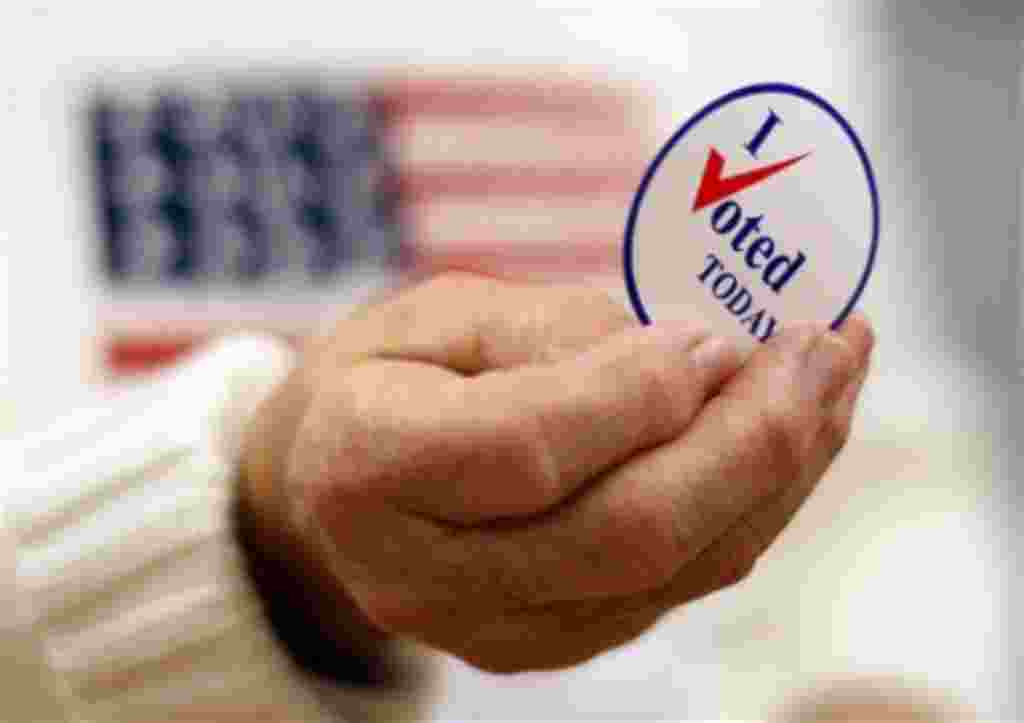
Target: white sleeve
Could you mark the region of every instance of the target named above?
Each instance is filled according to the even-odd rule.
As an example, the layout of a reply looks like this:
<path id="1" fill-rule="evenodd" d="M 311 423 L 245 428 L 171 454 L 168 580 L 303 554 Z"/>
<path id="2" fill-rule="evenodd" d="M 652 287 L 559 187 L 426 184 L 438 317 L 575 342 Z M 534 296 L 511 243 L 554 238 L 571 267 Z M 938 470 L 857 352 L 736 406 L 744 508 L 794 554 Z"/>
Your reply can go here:
<path id="1" fill-rule="evenodd" d="M 0 698 L 0 718 L 7 718 L 19 704 L 18 720 L 120 721 L 215 720 L 332 721 L 357 718 L 404 720 L 416 717 L 424 701 L 417 691 L 347 691 L 313 680 L 294 665 L 272 634 L 233 535 L 231 509 L 237 452 L 244 421 L 294 365 L 293 351 L 266 337 L 244 337 L 223 341 L 166 377 L 58 421 L 43 433 L 8 445 L 2 455 L 8 467 L 0 494 L 0 581 L 14 579 L 13 593 L 0 602 L 0 639 L 14 640 L 22 654 L 0 658 L 0 671 L 29 681 L 22 694 Z"/>

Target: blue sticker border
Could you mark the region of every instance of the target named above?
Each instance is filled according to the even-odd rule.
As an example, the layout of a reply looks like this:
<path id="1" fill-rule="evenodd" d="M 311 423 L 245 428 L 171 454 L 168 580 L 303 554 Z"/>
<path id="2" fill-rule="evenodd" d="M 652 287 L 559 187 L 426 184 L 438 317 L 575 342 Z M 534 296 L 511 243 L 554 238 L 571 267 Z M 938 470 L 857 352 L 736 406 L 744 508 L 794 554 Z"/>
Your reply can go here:
<path id="1" fill-rule="evenodd" d="M 651 320 L 644 307 L 635 279 L 632 258 L 634 229 L 641 205 L 649 185 L 664 159 L 679 141 L 694 127 L 720 108 L 734 101 L 753 95 L 773 93 L 793 96 L 809 102 L 826 112 L 844 131 L 854 146 L 861 161 L 867 180 L 872 206 L 872 238 L 865 269 L 850 299 L 830 326 L 833 330 L 837 329 L 849 315 L 860 298 L 873 271 L 879 242 L 880 222 L 879 198 L 873 169 L 864 147 L 853 128 L 841 113 L 825 99 L 806 89 L 789 83 L 772 82 L 749 85 L 732 91 L 708 104 L 676 131 L 660 150 L 648 168 L 634 197 L 627 221 L 623 248 L 625 281 L 630 300 L 635 312 L 643 324 L 650 324 Z"/>

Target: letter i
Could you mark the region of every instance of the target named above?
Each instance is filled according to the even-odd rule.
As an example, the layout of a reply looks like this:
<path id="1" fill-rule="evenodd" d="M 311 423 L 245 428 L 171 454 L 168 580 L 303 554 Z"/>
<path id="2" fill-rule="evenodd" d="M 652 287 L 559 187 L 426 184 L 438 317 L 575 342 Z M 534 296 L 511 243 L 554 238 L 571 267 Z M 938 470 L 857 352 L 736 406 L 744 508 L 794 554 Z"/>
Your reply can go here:
<path id="1" fill-rule="evenodd" d="M 756 158 L 759 150 L 775 126 L 782 122 L 779 116 L 771 109 L 768 116 L 752 140 L 744 146 L 752 156 Z"/>

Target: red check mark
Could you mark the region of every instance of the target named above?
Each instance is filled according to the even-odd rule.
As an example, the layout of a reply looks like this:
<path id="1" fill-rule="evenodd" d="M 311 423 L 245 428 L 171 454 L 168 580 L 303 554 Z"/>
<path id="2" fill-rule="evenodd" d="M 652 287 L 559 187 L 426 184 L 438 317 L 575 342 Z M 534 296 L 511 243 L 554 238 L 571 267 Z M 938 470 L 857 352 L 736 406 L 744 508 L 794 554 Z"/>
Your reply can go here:
<path id="1" fill-rule="evenodd" d="M 759 183 L 793 165 L 807 156 L 810 152 L 783 161 L 725 178 L 721 176 L 724 165 L 724 158 L 715 148 L 711 148 L 694 203 L 692 211 L 695 212 L 722 199 L 728 197 Z"/>

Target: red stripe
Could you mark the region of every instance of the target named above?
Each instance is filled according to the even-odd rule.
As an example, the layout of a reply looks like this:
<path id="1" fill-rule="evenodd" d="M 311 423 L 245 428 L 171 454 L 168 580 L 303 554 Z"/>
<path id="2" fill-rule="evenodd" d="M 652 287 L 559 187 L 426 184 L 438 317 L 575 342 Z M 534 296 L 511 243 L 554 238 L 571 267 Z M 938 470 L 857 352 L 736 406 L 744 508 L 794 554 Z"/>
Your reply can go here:
<path id="1" fill-rule="evenodd" d="M 439 196 L 485 197 L 492 195 L 513 195 L 536 196 L 570 195 L 575 196 L 613 192 L 631 193 L 636 187 L 642 174 L 642 168 L 625 166 L 601 169 L 583 169 L 571 167 L 542 169 L 533 167 L 505 168 L 470 167 L 454 165 L 450 167 L 437 167 L 424 170 L 410 170 L 403 173 L 401 182 L 403 198 L 408 201 L 432 200 Z"/>
<path id="2" fill-rule="evenodd" d="M 537 78 L 478 78 L 431 76 L 432 77 L 396 79 L 383 82 L 377 86 L 374 93 L 379 110 L 392 121 L 413 116 L 488 116 L 518 114 L 561 116 L 624 123 L 637 99 L 625 88 L 620 89 L 605 85 L 593 86 L 582 80 Z"/>
<path id="3" fill-rule="evenodd" d="M 128 375 L 151 371 L 171 365 L 193 351 L 206 338 L 199 336 L 162 339 L 114 339 L 106 342 L 105 356 L 107 367 L 117 375 Z"/>
<path id="4" fill-rule="evenodd" d="M 107 369 L 117 376 L 126 376 L 152 372 L 179 362 L 192 353 L 199 347 L 217 335 L 217 331 L 212 329 L 209 333 L 189 335 L 176 335 L 171 337 L 147 336 L 133 336 L 129 335 L 107 339 L 104 343 L 104 355 Z M 297 337 L 284 337 L 295 343 Z"/>

